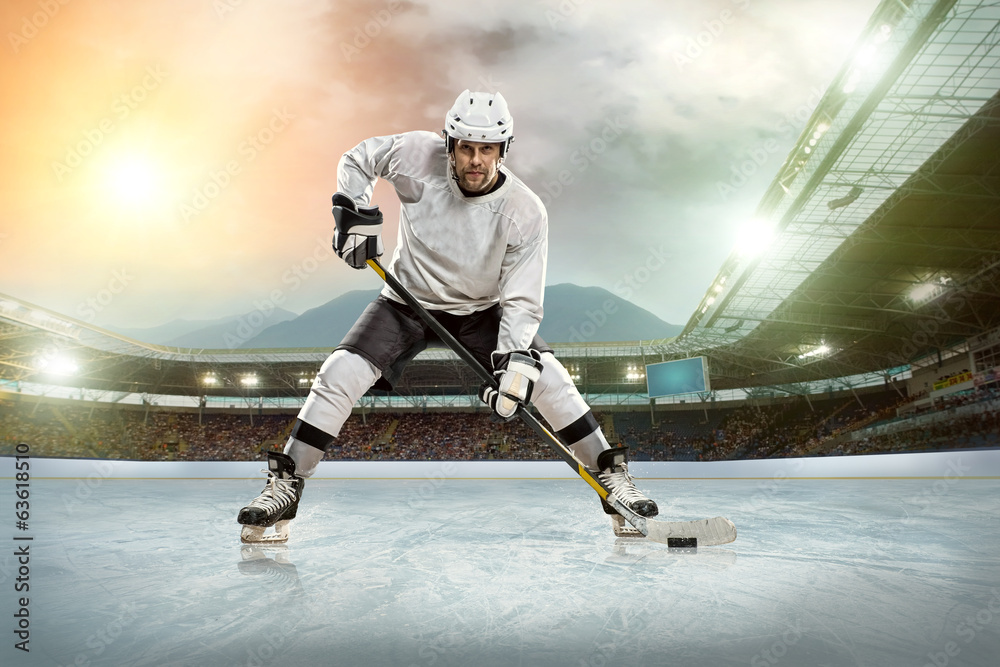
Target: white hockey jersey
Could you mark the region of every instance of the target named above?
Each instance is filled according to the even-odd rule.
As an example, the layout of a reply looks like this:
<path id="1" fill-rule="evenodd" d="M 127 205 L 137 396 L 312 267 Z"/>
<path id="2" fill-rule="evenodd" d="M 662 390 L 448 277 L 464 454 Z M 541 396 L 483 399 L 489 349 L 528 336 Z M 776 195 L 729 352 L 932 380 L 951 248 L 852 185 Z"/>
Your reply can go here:
<path id="1" fill-rule="evenodd" d="M 343 155 L 338 166 L 338 190 L 353 197 L 361 205 L 369 204 L 378 176 L 392 184 L 402 205 L 396 250 L 387 268 L 428 310 L 441 310 L 455 314 L 470 314 L 500 302 L 503 310 L 498 342 L 498 350 L 528 349 L 541 320 L 547 257 L 547 213 L 540 199 L 504 166 L 499 167 L 506 180 L 497 190 L 483 196 L 465 197 L 452 176 L 443 138 L 430 132 L 419 131 L 368 139 Z M 382 292 L 387 298 L 402 302 L 386 285 Z"/>

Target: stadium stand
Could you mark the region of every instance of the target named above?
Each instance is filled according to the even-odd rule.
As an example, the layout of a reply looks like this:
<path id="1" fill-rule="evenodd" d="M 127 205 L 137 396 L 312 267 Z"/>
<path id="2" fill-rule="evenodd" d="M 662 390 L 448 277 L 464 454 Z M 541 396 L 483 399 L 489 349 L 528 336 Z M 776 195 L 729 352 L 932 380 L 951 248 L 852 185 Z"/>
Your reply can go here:
<path id="1" fill-rule="evenodd" d="M 1000 391 L 991 386 L 957 393 L 917 411 L 905 409 L 914 399 L 902 397 L 893 390 L 820 399 L 793 397 L 762 404 L 748 402 L 736 407 L 660 411 L 654 416 L 648 411 L 609 411 L 596 414 L 600 422 L 613 425 L 614 441 L 629 445 L 635 460 L 703 461 L 811 455 L 815 456 L 998 446 Z M 0 454 L 11 455 L 17 442 L 30 442 L 36 456 L 149 460 L 264 460 L 267 450 L 282 446 L 296 414 L 199 413 L 159 407 L 148 410 L 107 404 L 49 400 L 25 401 L 0 400 Z M 558 458 L 519 422 L 494 424 L 485 412 L 359 412 L 352 415 L 325 457 L 330 460 L 553 460 Z"/>

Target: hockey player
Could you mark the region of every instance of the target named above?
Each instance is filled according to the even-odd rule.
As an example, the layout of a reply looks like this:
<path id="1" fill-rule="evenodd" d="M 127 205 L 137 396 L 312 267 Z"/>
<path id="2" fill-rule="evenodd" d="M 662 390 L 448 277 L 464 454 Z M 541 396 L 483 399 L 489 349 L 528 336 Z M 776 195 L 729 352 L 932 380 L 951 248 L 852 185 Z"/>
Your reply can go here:
<path id="1" fill-rule="evenodd" d="M 493 368 L 499 390 L 483 388 L 481 397 L 501 420 L 510 420 L 522 404 L 533 403 L 556 434 L 607 486 L 617 498 L 641 516 L 656 516 L 657 505 L 637 490 L 628 471 L 625 447 L 611 448 L 592 413 L 552 350 L 536 333 L 541 319 L 547 257 L 547 213 L 539 198 L 503 164 L 513 141 L 513 120 L 502 95 L 465 90 L 446 115 L 443 135 L 419 131 L 367 139 L 344 154 L 337 168 L 338 191 L 333 197 L 336 254 L 357 270 L 366 268 L 366 260 L 382 256 L 381 212 L 369 203 L 378 177 L 393 185 L 401 203 L 397 246 L 387 269 L 487 368 Z M 374 385 L 389 389 L 399 378 L 407 362 L 437 338 L 387 285 L 321 367 L 282 453 L 269 453 L 267 484 L 261 495 L 238 513 L 244 541 L 283 541 L 288 536 L 288 521 L 294 518 L 305 482 L 337 435 L 355 403 Z M 276 526 L 276 534 L 263 535 L 269 526 Z M 604 502 L 605 513 L 617 514 Z"/>

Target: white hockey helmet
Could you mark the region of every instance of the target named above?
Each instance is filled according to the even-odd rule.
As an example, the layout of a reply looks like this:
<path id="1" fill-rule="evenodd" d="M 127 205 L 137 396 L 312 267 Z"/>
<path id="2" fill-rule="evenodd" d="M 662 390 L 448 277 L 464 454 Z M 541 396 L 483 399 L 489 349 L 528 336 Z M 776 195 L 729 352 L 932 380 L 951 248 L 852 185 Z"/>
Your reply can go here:
<path id="1" fill-rule="evenodd" d="M 444 133 L 447 145 L 447 152 L 451 154 L 457 140 L 463 139 L 477 142 L 500 143 L 500 158 L 505 157 L 506 152 L 513 140 L 513 120 L 504 98 L 500 93 L 470 92 L 467 88 L 456 100 L 453 106 L 446 115 Z"/>

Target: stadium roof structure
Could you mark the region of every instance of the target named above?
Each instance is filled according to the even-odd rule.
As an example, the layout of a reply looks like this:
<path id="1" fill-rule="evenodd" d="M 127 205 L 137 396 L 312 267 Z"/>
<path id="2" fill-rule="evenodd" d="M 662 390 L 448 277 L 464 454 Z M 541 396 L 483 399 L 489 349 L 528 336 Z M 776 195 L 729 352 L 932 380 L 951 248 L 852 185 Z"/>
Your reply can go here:
<path id="1" fill-rule="evenodd" d="M 940 0 L 927 2 L 883 2 L 871 18 L 852 55 L 822 99 L 798 141 L 759 204 L 755 218 L 774 233 L 768 248 L 758 255 L 731 253 L 680 336 L 672 340 L 655 341 L 650 348 L 671 358 L 703 354 L 710 358 L 714 387 L 768 385 L 888 369 L 944 348 L 1000 325 L 1000 4 Z"/>
<path id="2" fill-rule="evenodd" d="M 733 253 L 724 263 L 681 335 L 672 340 L 555 346 L 576 382 L 592 393 L 643 393 L 646 385 L 634 371 L 651 362 L 701 355 L 708 357 L 713 389 L 777 386 L 895 369 L 1000 326 L 1000 4 L 959 0 L 887 0 L 878 6 L 849 60 L 829 88 L 757 208 L 756 217 L 774 230 L 772 242 L 760 255 Z M 144 344 L 0 294 L 0 380 L 45 383 L 116 393 L 238 397 L 303 396 L 330 349 L 198 350 Z M 480 383 L 448 350 L 429 350 L 416 358 L 397 389 L 402 395 L 473 394 Z"/>

